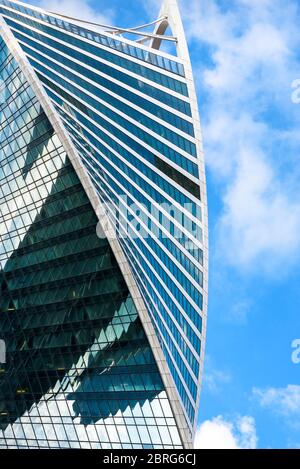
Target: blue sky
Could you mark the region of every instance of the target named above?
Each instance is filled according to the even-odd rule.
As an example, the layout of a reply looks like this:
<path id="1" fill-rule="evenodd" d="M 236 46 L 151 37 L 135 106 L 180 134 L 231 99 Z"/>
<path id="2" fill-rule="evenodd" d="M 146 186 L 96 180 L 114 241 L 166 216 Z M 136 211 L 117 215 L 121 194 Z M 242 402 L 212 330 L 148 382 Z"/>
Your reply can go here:
<path id="1" fill-rule="evenodd" d="M 180 4 L 188 37 L 198 91 L 207 170 L 210 234 L 210 265 L 209 312 L 205 371 L 196 444 L 201 447 L 300 447 L 300 392 L 299 377 L 300 365 L 293 364 L 291 342 L 300 337 L 299 290 L 300 218 L 300 187 L 299 142 L 300 105 L 292 101 L 292 83 L 300 77 L 300 2 L 296 0 L 181 0 Z M 49 9 L 121 26 L 132 26 L 155 18 L 159 9 L 160 0 L 44 0 L 32 2 Z"/>

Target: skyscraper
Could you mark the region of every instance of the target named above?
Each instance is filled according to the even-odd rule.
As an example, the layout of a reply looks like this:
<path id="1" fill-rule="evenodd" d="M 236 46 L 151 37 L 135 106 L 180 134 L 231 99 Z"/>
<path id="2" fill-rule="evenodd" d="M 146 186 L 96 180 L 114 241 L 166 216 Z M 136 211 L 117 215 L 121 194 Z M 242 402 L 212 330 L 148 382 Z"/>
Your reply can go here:
<path id="1" fill-rule="evenodd" d="M 0 339 L 5 341 L 7 359 L 0 369 L 0 448 L 191 448 L 197 420 L 206 329 L 208 249 L 206 191 L 200 124 L 190 58 L 178 7 L 175 0 L 164 1 L 158 20 L 138 28 L 119 28 L 86 22 L 15 1 L 0 0 Z"/>

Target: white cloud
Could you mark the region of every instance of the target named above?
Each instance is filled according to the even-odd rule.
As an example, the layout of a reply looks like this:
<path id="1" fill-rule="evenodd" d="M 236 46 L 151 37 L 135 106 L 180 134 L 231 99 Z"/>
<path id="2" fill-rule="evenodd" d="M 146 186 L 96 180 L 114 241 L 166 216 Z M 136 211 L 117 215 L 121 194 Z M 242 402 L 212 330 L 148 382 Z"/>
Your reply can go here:
<path id="1" fill-rule="evenodd" d="M 213 362 L 210 356 L 206 354 L 205 362 L 205 366 L 203 378 L 203 387 L 207 390 L 212 393 L 219 393 L 224 388 L 224 384 L 230 383 L 232 378 L 230 373 L 227 371 L 218 369 L 214 367 Z"/>
<path id="2" fill-rule="evenodd" d="M 221 416 L 216 417 L 211 420 L 204 421 L 197 430 L 195 440 L 195 448 L 200 449 L 256 449 L 258 439 L 257 439 L 255 422 L 252 416 L 243 416 L 239 417 L 233 422 L 225 419 Z"/>
<path id="3" fill-rule="evenodd" d="M 205 373 L 203 377 L 203 386 L 204 386 L 211 392 L 219 392 L 220 386 L 226 384 L 230 382 L 231 378 L 230 374 L 220 370 L 212 370 Z"/>
<path id="4" fill-rule="evenodd" d="M 290 416 L 299 418 L 300 414 L 300 385 L 288 385 L 284 388 L 278 388 L 272 387 L 264 389 L 254 388 L 253 391 L 254 396 L 258 399 L 259 402 L 262 407 L 271 409 L 273 412 L 277 413 L 286 417 L 290 417 Z"/>
<path id="5" fill-rule="evenodd" d="M 295 151 L 299 152 L 299 146 L 289 138 L 298 130 L 300 114 L 291 103 L 291 84 L 300 69 L 295 52 L 299 48 L 300 36 L 297 30 L 299 19 L 295 1 L 272 0 L 235 0 L 226 6 L 215 0 L 182 0 L 189 40 L 197 47 L 197 42 L 202 41 L 209 47 L 212 65 L 203 64 L 199 55 L 197 79 L 204 87 L 205 103 L 200 108 L 203 119 L 205 152 L 208 166 L 222 193 L 223 209 L 218 226 L 218 250 L 224 260 L 240 268 L 274 271 L 284 260 L 285 264 L 296 261 L 300 250 L 300 198 L 298 161 L 294 159 Z M 285 121 L 285 113 L 289 115 L 289 121 L 278 124 L 279 120 Z"/>
<path id="6" fill-rule="evenodd" d="M 114 24 L 114 14 L 113 10 L 109 8 L 105 8 L 105 5 L 103 1 L 104 8 L 99 11 L 100 9 L 95 10 L 91 5 L 91 2 L 88 0 L 39 0 L 35 2 L 36 5 L 49 11 L 65 14 L 65 15 L 75 17 L 79 17 L 80 19 L 106 25 Z"/>
<path id="7" fill-rule="evenodd" d="M 236 301 L 231 303 L 232 304 L 228 311 L 228 319 L 229 319 L 237 324 L 241 325 L 245 324 L 249 313 L 252 307 L 252 301 L 248 299 L 242 298 L 238 299 L 236 299 Z"/>

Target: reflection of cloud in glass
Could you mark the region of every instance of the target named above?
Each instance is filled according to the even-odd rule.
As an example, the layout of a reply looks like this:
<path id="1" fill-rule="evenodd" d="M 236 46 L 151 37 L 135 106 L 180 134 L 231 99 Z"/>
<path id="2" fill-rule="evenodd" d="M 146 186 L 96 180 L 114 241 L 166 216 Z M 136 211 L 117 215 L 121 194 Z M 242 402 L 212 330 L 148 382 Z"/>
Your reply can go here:
<path id="1" fill-rule="evenodd" d="M 150 447 L 156 444 L 161 444 L 162 434 L 165 445 L 180 445 L 180 440 L 175 427 L 158 426 L 154 424 L 154 417 L 162 419 L 172 419 L 172 412 L 165 393 L 161 392 L 151 403 L 148 399 L 141 405 L 137 403 L 133 406 L 127 406 L 123 412 L 119 411 L 113 418 L 100 419 L 92 424 L 86 425 L 80 424 L 79 419 L 74 416 L 72 402 L 66 400 L 63 394 L 57 395 L 55 400 L 47 401 L 47 397 L 36 406 L 17 420 L 14 424 L 6 429 L 5 434 L 8 444 L 13 444 L 14 439 L 18 440 L 21 446 L 25 444 L 25 440 L 30 441 L 33 448 L 38 441 L 39 447 L 57 447 L 66 448 L 70 447 L 93 448 L 110 448 L 113 442 L 115 448 L 122 445 L 138 445 L 142 442 Z M 144 420 L 144 425 L 139 424 L 140 420 Z M 42 423 L 41 416 L 43 416 L 43 421 L 48 423 Z"/>
<path id="2" fill-rule="evenodd" d="M 4 103 L 5 103 L 5 82 L 0 77 L 0 105 Z"/>
<path id="3" fill-rule="evenodd" d="M 27 132 L 31 135 L 28 142 L 26 153 L 22 157 L 26 171 L 22 170 L 21 175 L 19 169 L 20 162 L 13 157 L 6 164 L 2 164 L 0 168 L 0 178 L 11 175 L 16 174 L 18 184 L 14 184 L 14 196 L 7 199 L 1 196 L 0 205 L 0 213 L 4 215 L 9 214 L 11 215 L 8 221 L 0 224 L 0 267 L 4 268 L 8 258 L 6 257 L 7 253 L 11 253 L 19 247 L 30 228 L 31 220 L 36 218 L 44 203 L 44 197 L 51 191 L 51 187 L 54 183 L 64 162 L 58 155 L 49 159 L 49 152 L 54 149 L 57 144 L 58 139 L 55 135 L 40 147 L 34 158 L 31 143 L 35 138 L 35 126 Z M 40 178 L 52 173 L 52 177 L 47 185 L 47 188 L 40 188 Z M 3 185 L 3 189 L 4 195 L 8 195 L 10 190 L 10 185 L 7 186 Z M 17 130 L 12 123 L 10 131 L 11 136 Z M 26 206 L 31 206 L 30 214 L 25 212 Z M 28 109 L 29 117 L 33 109 Z M 0 147 L 0 158 L 3 151 Z M 30 184 L 31 191 L 27 191 Z M 14 234 L 13 238 L 11 235 L 12 231 Z M 38 161 L 34 160 L 38 157 Z"/>

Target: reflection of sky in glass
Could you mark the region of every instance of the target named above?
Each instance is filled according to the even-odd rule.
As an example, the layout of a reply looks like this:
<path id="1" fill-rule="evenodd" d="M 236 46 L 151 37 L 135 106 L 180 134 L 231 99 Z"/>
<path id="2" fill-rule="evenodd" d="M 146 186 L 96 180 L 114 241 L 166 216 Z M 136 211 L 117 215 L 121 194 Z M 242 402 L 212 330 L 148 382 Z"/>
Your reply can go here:
<path id="1" fill-rule="evenodd" d="M 45 196 L 49 194 L 57 176 L 64 162 L 61 158 L 57 157 L 54 161 L 48 158 L 42 165 L 41 161 L 50 153 L 48 152 L 55 148 L 54 141 L 58 139 L 55 135 L 49 142 L 47 146 L 44 146 L 39 161 L 33 165 L 30 171 L 25 177 L 20 174 L 14 182 L 14 198 L 7 201 L 1 197 L 0 202 L 0 212 L 2 216 L 9 213 L 13 215 L 9 222 L 1 222 L 0 227 L 0 237 L 1 241 L 0 248 L 0 265 L 3 269 L 7 261 L 6 253 L 17 249 L 26 235 L 31 223 L 42 208 Z M 52 173 L 53 180 L 49 180 L 46 188 L 40 188 L 40 178 L 49 174 Z M 13 174 L 17 169 L 17 163 L 13 161 L 9 165 L 8 173 Z M 22 213 L 26 207 L 31 204 L 34 206 L 30 213 Z M 4 173 L 3 168 L 0 167 L 0 179 L 9 174 Z M 17 231 L 18 235 L 13 238 L 9 237 L 11 231 Z M 11 135 L 14 131 L 14 124 L 12 124 Z M 31 188 L 30 192 L 28 192 L 28 187 L 29 183 Z M 0 162 L 1 160 L 1 148 L 0 150 Z M 35 129 L 31 129 L 32 134 Z M 0 118 L 2 114 L 0 110 Z"/>

